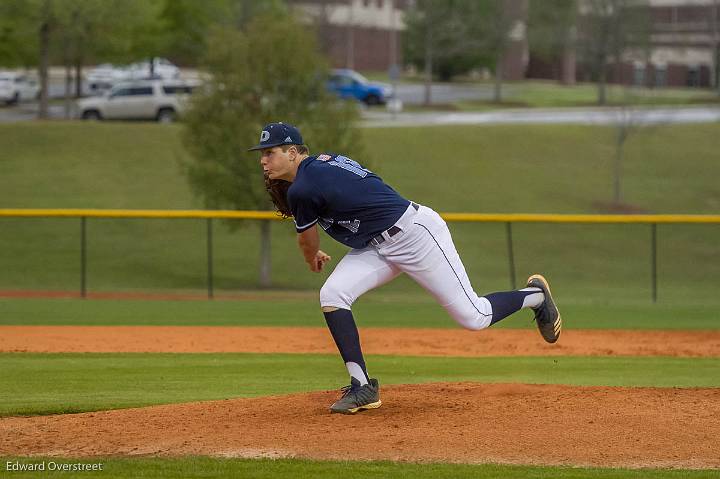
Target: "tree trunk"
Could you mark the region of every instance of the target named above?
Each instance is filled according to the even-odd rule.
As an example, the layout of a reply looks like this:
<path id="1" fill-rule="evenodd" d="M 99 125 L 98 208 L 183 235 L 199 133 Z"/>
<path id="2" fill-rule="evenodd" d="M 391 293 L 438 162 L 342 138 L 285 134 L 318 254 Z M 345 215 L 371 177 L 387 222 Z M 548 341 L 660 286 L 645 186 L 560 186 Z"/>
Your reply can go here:
<path id="1" fill-rule="evenodd" d="M 81 55 L 79 55 L 75 63 L 75 98 L 80 98 L 84 95 L 82 91 L 83 85 L 82 70 L 84 61 Z"/>
<path id="2" fill-rule="evenodd" d="M 347 22 L 347 26 L 346 59 L 346 68 L 350 69 L 354 69 L 354 45 L 355 41 L 354 22 L 354 15 L 353 0 L 348 0 L 348 10 L 349 12 Z"/>
<path id="3" fill-rule="evenodd" d="M 561 83 L 567 86 L 572 86 L 576 84 L 576 59 L 575 36 L 575 27 L 573 26 L 567 34 L 563 51 L 562 60 Z"/>
<path id="4" fill-rule="evenodd" d="M 714 86 L 719 97 L 720 95 L 720 0 L 715 0 L 714 3 L 713 14 L 712 19 L 713 29 L 713 60 Z"/>
<path id="5" fill-rule="evenodd" d="M 259 282 L 261 287 L 266 288 L 272 286 L 271 275 L 271 226 L 270 221 L 266 220 L 260 222 L 260 272 Z"/>
<path id="6" fill-rule="evenodd" d="M 502 99 L 502 92 L 503 70 L 503 61 L 502 56 L 496 60 L 495 71 L 494 91 L 493 98 L 494 103 L 501 103 Z"/>
<path id="7" fill-rule="evenodd" d="M 424 87 L 425 87 L 424 96 L 424 105 L 429 106 L 432 101 L 432 74 L 433 64 L 432 37 L 432 30 L 428 25 L 425 37 L 425 48 L 424 71 L 425 82 Z"/>
<path id="8" fill-rule="evenodd" d="M 65 62 L 65 78 L 64 101 L 64 119 L 71 119 L 71 113 L 72 107 L 71 103 L 72 89 L 72 67 L 68 58 Z"/>
<path id="9" fill-rule="evenodd" d="M 41 25 L 39 31 L 39 62 L 38 73 L 40 81 L 40 94 L 38 116 L 39 119 L 46 119 L 48 116 L 48 80 L 50 38 L 50 22 L 49 18 L 50 2 L 47 0 L 44 5 L 45 9 L 48 13 Z"/>
<path id="10" fill-rule="evenodd" d="M 621 173 L 622 163 L 623 157 L 624 141 L 619 138 L 616 147 L 616 152 L 615 157 L 613 191 L 614 191 L 613 198 L 616 205 L 620 203 L 621 199 Z"/>
<path id="11" fill-rule="evenodd" d="M 598 95 L 597 100 L 599 105 L 606 105 L 607 101 L 607 63 L 604 59 L 600 65 L 598 83 Z"/>

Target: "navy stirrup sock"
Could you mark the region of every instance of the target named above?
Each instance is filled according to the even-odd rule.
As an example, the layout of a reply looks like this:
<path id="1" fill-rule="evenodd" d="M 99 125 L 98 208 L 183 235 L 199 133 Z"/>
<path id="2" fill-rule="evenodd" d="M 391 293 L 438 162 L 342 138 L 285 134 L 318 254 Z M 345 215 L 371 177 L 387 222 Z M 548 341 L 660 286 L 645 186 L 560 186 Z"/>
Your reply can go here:
<path id="1" fill-rule="evenodd" d="M 490 303 L 492 308 L 492 314 L 491 325 L 501 320 L 515 312 L 523 308 L 526 297 L 536 294 L 542 294 L 541 290 L 534 288 L 528 288 L 523 290 L 502 292 L 491 293 L 484 296 Z"/>
<path id="2" fill-rule="evenodd" d="M 338 309 L 331 312 L 323 312 L 326 322 L 351 377 L 357 379 L 361 385 L 367 384 L 369 381 L 365 363 L 361 349 L 358 330 L 351 311 L 344 309 Z"/>

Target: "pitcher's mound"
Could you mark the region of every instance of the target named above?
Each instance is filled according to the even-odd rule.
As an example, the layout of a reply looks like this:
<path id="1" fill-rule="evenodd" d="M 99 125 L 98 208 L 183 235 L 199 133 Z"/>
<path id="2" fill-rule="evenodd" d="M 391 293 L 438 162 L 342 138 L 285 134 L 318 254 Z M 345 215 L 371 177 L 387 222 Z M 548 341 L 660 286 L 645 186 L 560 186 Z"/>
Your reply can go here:
<path id="1" fill-rule="evenodd" d="M 334 391 L 247 399 L 225 400 L 57 416 L 4 418 L 0 420 L 0 455 L 58 455 L 75 457 L 101 455 L 201 455 L 243 457 L 296 457 L 325 459 L 425 461 L 479 463 L 559 464 L 616 467 L 656 467 L 709 468 L 720 467 L 717 440 L 720 435 L 720 389 L 611 388 L 540 385 L 455 383 L 382 387 L 383 408 L 350 416 L 328 414 L 328 407 L 338 395 Z"/>

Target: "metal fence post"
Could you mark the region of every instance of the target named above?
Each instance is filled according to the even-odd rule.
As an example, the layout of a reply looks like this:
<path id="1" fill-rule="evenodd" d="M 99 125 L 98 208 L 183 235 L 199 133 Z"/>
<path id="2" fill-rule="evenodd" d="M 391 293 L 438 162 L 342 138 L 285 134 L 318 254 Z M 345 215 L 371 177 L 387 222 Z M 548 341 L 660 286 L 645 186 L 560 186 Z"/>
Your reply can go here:
<path id="1" fill-rule="evenodd" d="M 512 289 L 516 289 L 516 284 L 515 267 L 513 247 L 512 232 L 512 223 L 507 221 L 506 226 L 506 232 L 508 253 L 509 265 L 511 284 Z"/>
<path id="2" fill-rule="evenodd" d="M 652 222 L 651 227 L 651 265 L 652 299 L 653 303 L 657 303 L 657 224 Z"/>
<path id="3" fill-rule="evenodd" d="M 213 237 L 212 218 L 207 218 L 207 277 L 208 299 L 213 299 L 214 295 L 213 272 Z"/>
<path id="4" fill-rule="evenodd" d="M 81 288 L 80 292 L 82 298 L 86 298 L 87 294 L 87 225 L 87 219 L 84 215 L 81 218 L 81 261 Z"/>

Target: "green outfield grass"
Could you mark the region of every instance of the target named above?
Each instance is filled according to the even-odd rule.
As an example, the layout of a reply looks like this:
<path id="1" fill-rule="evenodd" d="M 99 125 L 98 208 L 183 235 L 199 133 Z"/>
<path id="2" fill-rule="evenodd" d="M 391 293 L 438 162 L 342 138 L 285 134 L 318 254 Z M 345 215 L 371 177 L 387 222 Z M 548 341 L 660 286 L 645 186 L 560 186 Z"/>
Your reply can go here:
<path id="1" fill-rule="evenodd" d="M 316 292 L 303 293 L 291 292 L 258 292 L 253 294 L 256 299 L 203 301 L 139 300 L 13 299 L 0 298 L 0 325 L 164 325 L 227 326 L 292 326 L 325 327 Z M 720 329 L 720 315 L 716 304 L 695 304 L 679 301 L 650 304 L 645 300 L 624 303 L 563 301 L 561 295 L 558 298 L 566 329 Z M 357 302 L 353 308 L 359 327 L 460 328 L 429 295 L 423 293 L 396 295 L 379 291 L 367 295 Z M 531 312 L 523 311 L 497 324 L 493 328 L 535 328 Z"/>
<path id="2" fill-rule="evenodd" d="M 506 94 L 503 100 L 529 107 L 560 107 L 583 106 L 597 106 L 597 84 L 582 83 L 572 86 L 563 86 L 556 82 L 536 81 L 510 82 L 506 84 Z M 709 89 L 689 88 L 632 88 L 616 85 L 607 85 L 607 91 L 608 105 L 628 104 L 639 105 L 689 105 L 701 103 L 716 103 L 720 100 L 715 92 Z"/>
<path id="3" fill-rule="evenodd" d="M 366 144 L 379 173 L 404 195 L 441 211 L 560 213 L 597 213 L 611 197 L 613 128 L 564 125 L 505 125 L 363 130 Z M 200 208 L 180 171 L 179 161 L 186 156 L 179 140 L 179 128 L 148 124 L 91 124 L 66 122 L 0 125 L 0 206 L 8 207 Z M 650 299 L 650 231 L 648 225 L 516 225 L 513 230 L 518 285 L 531 273 L 542 270 L 552 280 L 554 290 L 571 300 L 622 303 Z M 88 286 L 91 291 L 144 290 L 201 290 L 206 284 L 205 222 L 196 220 L 93 220 L 88 221 Z M 720 132 L 720 124 L 657 127 L 638 131 L 627 142 L 624 184 L 625 202 L 647 213 L 717 213 L 720 201 L 716 180 L 720 175 L 720 162 L 713 141 Z M 4 219 L 0 219 L 0 289 L 78 290 L 80 227 L 78 219 Z M 660 225 L 658 231 L 660 300 L 705 304 L 717 301 L 711 278 L 720 277 L 720 227 Z M 451 224 L 455 242 L 477 290 L 483 292 L 510 289 L 504 224 Z M 258 268 L 258 231 L 255 223 L 249 225 L 232 233 L 218 223 L 215 229 L 215 287 L 224 290 L 255 288 Z M 317 290 L 327 276 L 310 274 L 296 249 L 291 222 L 273 223 L 274 286 L 281 288 Z M 391 293 L 406 294 L 419 291 L 410 281 L 398 281 L 384 288 Z M 323 246 L 337 261 L 346 249 L 324 237 Z"/>
<path id="4" fill-rule="evenodd" d="M 103 471 L 80 473 L 82 477 L 110 479 L 132 477 L 140 477 L 148 479 L 175 478 L 236 478 L 271 479 L 282 477 L 324 479 L 346 478 L 389 479 L 415 478 L 442 479 L 468 478 L 487 479 L 497 478 L 548 479 L 708 479 L 717 477 L 717 470 L 608 469 L 598 468 L 542 467 L 492 465 L 472 465 L 425 463 L 400 463 L 384 461 L 328 461 L 247 459 L 222 459 L 203 457 L 173 458 L 134 458 L 130 459 L 104 458 L 75 460 L 54 458 L 10 458 L 1 458 L 0 471 L 5 471 L 7 461 L 18 462 L 24 465 L 45 463 L 47 468 L 50 462 L 74 464 L 87 464 L 102 463 Z M 22 472 L 12 472 L 10 477 L 31 478 L 38 477 L 38 473 Z M 67 472 L 47 472 L 39 473 L 48 478 L 69 477 Z"/>
<path id="5" fill-rule="evenodd" d="M 250 397 L 336 389 L 345 374 L 345 367 L 336 355 L 264 354 L 229 353 L 225 354 L 104 354 L 90 353 L 62 354 L 2 353 L 0 359 L 0 416 L 66 413 L 239 397 Z M 720 358 L 618 357 L 499 357 L 479 358 L 415 357 L 372 355 L 367 358 L 369 372 L 384 384 L 472 381 L 486 383 L 525 383 L 616 386 L 692 387 L 720 387 Z"/>

